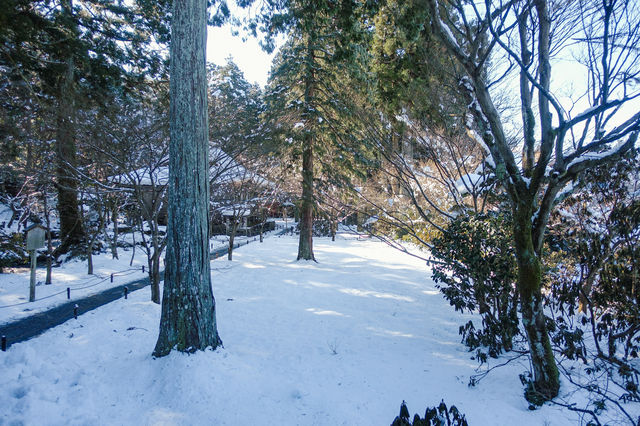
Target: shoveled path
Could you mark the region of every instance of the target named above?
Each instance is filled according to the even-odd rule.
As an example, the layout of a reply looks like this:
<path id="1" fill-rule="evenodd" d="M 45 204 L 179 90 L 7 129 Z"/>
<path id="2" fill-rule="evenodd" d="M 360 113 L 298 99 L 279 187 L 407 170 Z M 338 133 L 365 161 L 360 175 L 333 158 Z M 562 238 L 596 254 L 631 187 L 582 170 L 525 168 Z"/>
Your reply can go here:
<path id="1" fill-rule="evenodd" d="M 129 292 L 141 289 L 149 285 L 149 278 L 146 277 L 141 279 L 118 286 L 110 288 L 96 294 L 67 302 L 43 312 L 37 313 L 25 318 L 12 322 L 6 324 L 0 325 L 0 335 L 5 336 L 7 348 L 12 344 L 27 340 L 40 334 L 48 329 L 61 324 L 74 317 L 74 309 L 76 305 L 78 306 L 77 313 L 79 315 L 111 302 L 124 296 L 124 290 L 126 286 Z"/>
<path id="2" fill-rule="evenodd" d="M 13 344 L 27 340 L 40 334 L 47 330 L 74 318 L 74 307 L 78 305 L 77 316 L 88 312 L 124 296 L 125 286 L 129 292 L 141 289 L 149 285 L 149 277 L 141 279 L 108 289 L 96 294 L 64 303 L 48 310 L 19 320 L 0 325 L 0 336 L 6 337 L 6 348 Z M 211 252 L 210 255 L 212 260 L 228 254 L 228 247 L 222 247 Z M 248 244 L 250 240 L 246 242 L 235 244 L 234 249 Z M 287 231 L 287 229 L 277 233 L 279 235 Z M 161 277 L 164 271 L 160 271 Z"/>

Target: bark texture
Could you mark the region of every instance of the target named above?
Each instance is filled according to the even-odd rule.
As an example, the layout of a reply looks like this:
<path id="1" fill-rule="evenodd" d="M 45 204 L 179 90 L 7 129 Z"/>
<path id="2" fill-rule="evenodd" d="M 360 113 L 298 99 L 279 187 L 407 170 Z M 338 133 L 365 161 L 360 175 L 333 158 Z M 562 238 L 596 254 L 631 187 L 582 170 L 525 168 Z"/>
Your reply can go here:
<path id="1" fill-rule="evenodd" d="M 65 72 L 60 78 L 58 84 L 58 105 L 56 121 L 56 147 L 57 167 L 56 171 L 58 198 L 57 206 L 60 220 L 60 236 L 62 243 L 56 252 L 63 253 L 80 244 L 84 241 L 84 232 L 78 204 L 77 182 L 74 176 L 74 170 L 76 166 L 76 150 L 74 120 L 74 64 L 72 58 L 67 58 Z M 72 5 L 71 1 L 62 2 L 65 13 L 72 14 Z"/>
<path id="2" fill-rule="evenodd" d="M 171 51 L 171 80 L 170 84 L 171 102 L 171 131 L 168 200 L 167 253 L 159 337 L 154 352 L 154 356 L 165 356 L 173 349 L 183 352 L 192 352 L 209 348 L 214 349 L 222 343 L 217 331 L 214 299 L 211 286 L 208 246 L 208 205 L 209 197 L 208 174 L 208 133 L 205 55 L 206 39 L 206 0 L 175 0 L 173 8 Z"/>
<path id="3" fill-rule="evenodd" d="M 312 101 L 314 94 L 314 62 L 313 37 L 309 36 L 307 43 L 307 52 L 305 77 L 304 81 L 305 87 L 304 99 L 305 105 L 306 133 L 304 137 L 304 143 L 302 161 L 302 196 L 299 243 L 297 260 L 315 260 L 313 249 L 313 223 L 314 199 L 313 176 L 314 151 L 313 118 L 313 108 Z"/>
<path id="4" fill-rule="evenodd" d="M 558 369 L 554 357 L 543 308 L 542 282 L 543 270 L 541 261 L 533 243 L 531 219 L 532 212 L 521 206 L 515 208 L 514 217 L 514 237 L 516 256 L 518 267 L 518 286 L 523 324 L 528 341 L 534 376 L 531 388 L 527 390 L 527 400 L 536 403 L 552 399 L 558 394 L 560 385 Z"/>

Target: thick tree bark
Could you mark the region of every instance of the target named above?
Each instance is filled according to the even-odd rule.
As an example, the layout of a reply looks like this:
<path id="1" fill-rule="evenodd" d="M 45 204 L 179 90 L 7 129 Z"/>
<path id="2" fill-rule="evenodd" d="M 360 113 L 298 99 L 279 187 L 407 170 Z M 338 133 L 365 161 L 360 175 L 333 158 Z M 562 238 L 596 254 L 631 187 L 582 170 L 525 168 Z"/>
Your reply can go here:
<path id="1" fill-rule="evenodd" d="M 208 204 L 209 200 L 207 103 L 205 50 L 206 42 L 207 0 L 174 0 L 172 24 L 170 95 L 171 132 L 169 170 L 167 244 L 165 278 L 159 336 L 153 354 L 157 357 L 167 355 L 173 349 L 183 352 L 193 352 L 210 348 L 214 349 L 222 343 L 217 331 L 215 312 L 215 301 L 212 293 L 208 247 Z"/>
<path id="2" fill-rule="evenodd" d="M 74 68 L 72 60 L 68 58 L 65 76 L 61 76 L 56 125 L 57 182 L 58 200 L 57 206 L 60 220 L 60 236 L 62 243 L 57 251 L 62 254 L 75 246 L 80 245 L 84 240 L 84 232 L 78 204 L 77 182 L 73 175 L 73 170 L 76 165 L 76 145 L 75 140 L 73 94 L 73 80 Z"/>
<path id="3" fill-rule="evenodd" d="M 532 211 L 525 206 L 519 205 L 514 208 L 514 237 L 516 256 L 518 267 L 518 287 L 523 324 L 528 342 L 534 376 L 532 389 L 528 391 L 526 397 L 530 402 L 537 403 L 554 398 L 559 392 L 559 374 L 552 349 L 543 309 L 542 280 L 542 265 L 533 243 L 531 219 Z"/>
<path id="4" fill-rule="evenodd" d="M 74 113 L 74 67 L 73 58 L 67 57 L 65 71 L 58 81 L 58 99 L 56 123 L 56 151 L 57 167 L 56 171 L 58 196 L 57 205 L 60 222 L 60 234 L 61 244 L 56 251 L 63 254 L 84 241 L 84 232 L 78 204 L 77 182 L 73 175 L 73 170 L 76 165 L 76 153 Z M 69 21 L 72 19 L 72 0 L 63 0 L 61 3 Z"/>
<path id="5" fill-rule="evenodd" d="M 305 144 L 303 155 L 303 161 L 302 200 L 300 226 L 300 235 L 297 260 L 303 259 L 306 260 L 315 260 L 313 249 L 313 213 L 314 207 L 313 196 L 313 138 L 309 135 Z"/>
<path id="6" fill-rule="evenodd" d="M 306 132 L 304 140 L 302 172 L 302 198 L 300 228 L 300 234 L 297 260 L 315 260 L 313 249 L 313 221 L 314 199 L 313 176 L 314 150 L 313 121 L 313 114 L 312 99 L 314 95 L 314 57 L 312 36 L 307 42 L 307 68 L 305 78 L 305 92 L 304 96 L 306 121 Z"/>

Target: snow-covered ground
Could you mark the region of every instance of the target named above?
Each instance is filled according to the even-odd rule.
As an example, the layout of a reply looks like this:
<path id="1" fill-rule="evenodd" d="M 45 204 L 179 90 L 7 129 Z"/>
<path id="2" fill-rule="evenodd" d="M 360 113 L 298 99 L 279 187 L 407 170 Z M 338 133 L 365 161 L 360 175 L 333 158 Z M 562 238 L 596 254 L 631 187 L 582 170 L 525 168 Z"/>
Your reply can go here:
<path id="1" fill-rule="evenodd" d="M 74 260 L 63 263 L 61 267 L 52 267 L 52 285 L 45 285 L 46 271 L 45 266 L 39 266 L 36 271 L 36 302 L 28 302 L 30 275 L 30 268 L 8 268 L 9 272 L 0 275 L 0 324 L 6 323 L 20 319 L 36 313 L 45 311 L 68 301 L 66 288 L 70 288 L 71 301 L 104 291 L 109 288 L 122 285 L 148 276 L 146 272 L 142 272 L 142 266 L 147 267 L 147 259 L 145 253 L 141 247 L 137 247 L 134 255 L 131 248 L 124 249 L 119 248 L 119 259 L 113 259 L 110 252 L 98 254 L 93 257 L 94 275 L 87 275 L 87 260 Z M 228 236 L 219 235 L 211 238 L 210 247 L 212 252 L 218 249 L 228 247 Z M 236 236 L 234 243 L 244 245 L 247 241 L 252 242 L 258 237 Z M 132 240 L 130 234 L 122 235 L 121 239 L 126 240 L 131 244 Z M 150 288 L 140 291 L 145 292 L 150 296 Z"/>
<path id="2" fill-rule="evenodd" d="M 103 253 L 93 257 L 94 275 L 87 275 L 87 261 L 75 260 L 66 262 L 60 267 L 52 268 L 52 284 L 45 285 L 46 267 L 37 267 L 36 272 L 36 301 L 28 303 L 30 276 L 30 268 L 10 268 L 10 272 L 0 274 L 0 324 L 6 323 L 26 317 L 35 313 L 41 312 L 69 301 L 67 297 L 67 288 L 70 288 L 71 301 L 93 294 L 98 293 L 108 288 L 121 285 L 148 276 L 142 272 L 142 266 L 147 264 L 146 257 L 141 249 L 137 247 L 135 256 L 130 266 L 132 252 L 119 249 L 119 259 L 112 259 L 111 253 Z M 113 273 L 113 282 L 110 280 Z"/>
<path id="3" fill-rule="evenodd" d="M 219 332 L 225 345 L 222 349 L 189 355 L 174 353 L 158 360 L 151 357 L 158 330 L 160 307 L 150 302 L 148 292 L 142 290 L 74 319 L 29 341 L 11 346 L 6 353 L 0 353 L 0 425 L 19 424 L 126 425 L 388 425 L 398 413 L 401 401 L 405 399 L 412 414 L 442 401 L 458 406 L 472 425 L 579 425 L 579 415 L 550 405 L 529 412 L 518 375 L 529 368 L 524 358 L 492 372 L 474 388 L 467 385 L 478 365 L 459 341 L 458 326 L 465 320 L 450 307 L 435 287 L 423 262 L 394 250 L 377 241 L 341 234 L 335 242 L 320 237 L 313 241 L 318 263 L 294 261 L 297 251 L 297 237 L 276 237 L 235 250 L 233 263 L 223 258 L 211 262 Z M 563 384 L 563 394 L 572 391 Z"/>

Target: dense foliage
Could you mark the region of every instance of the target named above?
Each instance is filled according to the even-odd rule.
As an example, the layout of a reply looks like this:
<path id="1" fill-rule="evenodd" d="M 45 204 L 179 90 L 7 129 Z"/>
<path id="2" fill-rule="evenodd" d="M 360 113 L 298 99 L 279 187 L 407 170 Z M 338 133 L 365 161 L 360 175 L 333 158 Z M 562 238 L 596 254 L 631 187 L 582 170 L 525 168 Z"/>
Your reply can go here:
<path id="1" fill-rule="evenodd" d="M 432 263 L 434 281 L 439 285 L 444 296 L 458 312 L 478 312 L 483 320 L 481 324 L 474 324 L 472 319 L 460 328 L 460 333 L 463 337 L 463 342 L 472 350 L 477 350 L 478 360 L 486 360 L 486 356 L 497 357 L 502 351 L 510 351 L 513 347 L 513 339 L 518 333 L 518 294 L 515 288 L 516 282 L 516 268 L 511 233 L 511 220 L 508 214 L 490 213 L 461 215 L 449 223 L 444 233 L 432 240 L 433 246 L 431 253 L 436 260 Z"/>
<path id="2" fill-rule="evenodd" d="M 428 407 L 423 418 L 416 414 L 411 422 L 410 415 L 404 400 L 401 406 L 400 413 L 392 422 L 391 426 L 468 426 L 465 415 L 460 412 L 455 405 L 448 407 L 443 401 L 436 407 Z"/>

